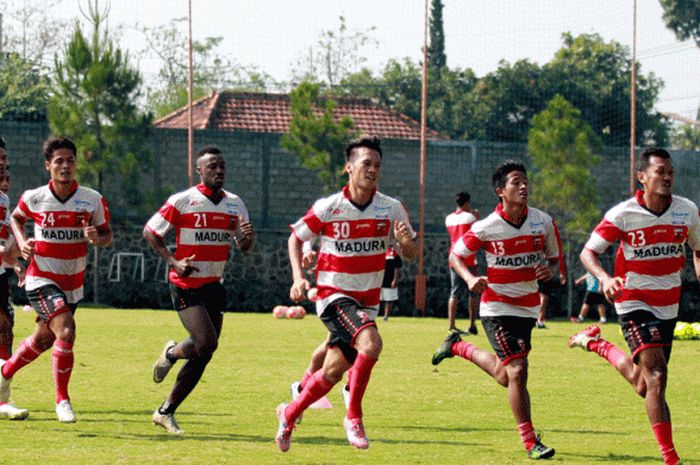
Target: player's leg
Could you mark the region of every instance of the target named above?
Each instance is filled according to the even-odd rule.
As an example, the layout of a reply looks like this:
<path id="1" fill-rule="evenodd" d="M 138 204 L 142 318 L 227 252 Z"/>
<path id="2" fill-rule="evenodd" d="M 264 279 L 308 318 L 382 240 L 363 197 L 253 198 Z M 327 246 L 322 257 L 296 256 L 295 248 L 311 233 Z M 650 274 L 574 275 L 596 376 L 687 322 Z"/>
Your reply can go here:
<path id="1" fill-rule="evenodd" d="M 590 310 L 590 306 L 588 302 L 584 302 L 581 307 L 580 310 L 577 320 L 579 321 L 577 322 L 582 322 L 586 319 L 588 314 Z"/>
<path id="2" fill-rule="evenodd" d="M 317 371 L 322 368 L 325 358 L 328 346 L 329 334 L 324 341 L 320 345 L 316 347 L 312 353 L 309 364 L 300 381 L 295 381 L 291 383 L 290 388 L 291 400 L 294 401 L 301 393 L 304 387 L 313 374 Z M 300 424 L 302 420 L 303 415 L 299 415 L 296 420 L 296 424 Z"/>
<path id="3" fill-rule="evenodd" d="M 0 360 L 7 360 L 11 357 L 13 342 L 13 335 L 14 317 L 12 308 L 9 301 L 9 292 L 8 273 L 0 273 Z"/>
<path id="4" fill-rule="evenodd" d="M 449 331 L 456 331 L 460 334 L 466 334 L 456 327 L 456 322 L 459 298 L 467 292 L 467 286 L 463 279 L 450 267 L 450 279 L 451 283 L 450 296 L 448 300 L 448 311 Z"/>
<path id="5" fill-rule="evenodd" d="M 597 305 L 597 309 L 599 317 L 599 323 L 604 325 L 607 321 L 606 312 L 606 307 L 604 303 L 600 303 Z"/>
<path id="6" fill-rule="evenodd" d="M 540 291 L 540 304 L 536 326 L 541 329 L 546 327 L 545 323 L 546 319 L 546 312 L 549 305 L 549 295 Z"/>
<path id="7" fill-rule="evenodd" d="M 59 421 L 64 422 L 74 422 L 75 418 L 69 396 L 68 387 L 74 364 L 74 357 L 73 348 L 76 335 L 76 327 L 72 308 L 68 307 L 67 311 L 57 314 L 46 323 L 56 338 L 53 345 L 52 356 L 52 368 L 56 389 L 56 411 Z"/>
<path id="8" fill-rule="evenodd" d="M 477 335 L 478 331 L 476 324 L 476 320 L 479 308 L 480 298 L 480 294 L 469 291 L 468 296 L 468 305 L 469 311 L 470 325 L 468 330 L 470 334 Z"/>
<path id="9" fill-rule="evenodd" d="M 383 317 L 384 321 L 388 321 L 390 315 L 393 307 L 393 301 L 385 301 L 384 303 L 383 301 L 384 308 L 384 312 Z"/>

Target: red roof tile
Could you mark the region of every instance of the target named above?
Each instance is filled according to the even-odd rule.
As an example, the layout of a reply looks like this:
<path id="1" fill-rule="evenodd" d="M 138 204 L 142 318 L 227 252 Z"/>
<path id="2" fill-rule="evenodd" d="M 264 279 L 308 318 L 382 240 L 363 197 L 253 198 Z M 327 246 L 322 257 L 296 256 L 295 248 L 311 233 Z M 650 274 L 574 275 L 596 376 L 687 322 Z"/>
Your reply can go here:
<path id="1" fill-rule="evenodd" d="M 198 129 L 213 129 L 236 130 L 256 132 L 287 133 L 291 119 L 289 97 L 285 94 L 224 92 L 216 92 L 193 102 L 193 128 Z M 332 97 L 337 103 L 335 113 L 338 118 L 347 115 L 353 118 L 356 127 L 361 133 L 386 138 L 406 139 L 413 140 L 420 138 L 420 124 L 411 118 L 388 107 L 375 103 L 369 99 L 349 97 Z M 155 121 L 154 126 L 162 128 L 186 128 L 188 121 L 187 106 Z M 447 139 L 445 135 L 428 128 L 428 139 Z"/>

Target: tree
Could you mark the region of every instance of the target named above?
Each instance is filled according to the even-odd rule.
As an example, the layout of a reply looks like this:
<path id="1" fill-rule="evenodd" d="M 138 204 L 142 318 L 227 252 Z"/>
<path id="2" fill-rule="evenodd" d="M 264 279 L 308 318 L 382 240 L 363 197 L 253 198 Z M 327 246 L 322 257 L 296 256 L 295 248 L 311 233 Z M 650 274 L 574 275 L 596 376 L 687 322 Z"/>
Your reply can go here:
<path id="1" fill-rule="evenodd" d="M 327 30 L 321 32 L 316 48 L 311 47 L 306 55 L 301 56 L 297 61 L 296 67 L 292 71 L 293 80 L 297 82 L 319 82 L 331 87 L 337 85 L 348 75 L 358 71 L 367 60 L 361 53 L 364 48 L 371 45 L 377 46 L 378 42 L 370 34 L 377 28 L 373 26 L 364 31 L 358 30 L 349 30 L 344 17 L 340 16 L 339 20 L 340 24 L 337 31 Z"/>
<path id="2" fill-rule="evenodd" d="M 140 55 L 162 61 L 157 77 L 148 88 L 146 98 L 148 108 L 154 112 L 156 119 L 185 106 L 188 102 L 188 60 L 187 36 L 183 30 L 188 18 L 177 18 L 164 25 L 151 28 L 142 25 L 138 27 L 146 39 L 147 47 L 141 51 Z M 218 48 L 223 41 L 223 37 L 207 37 L 202 40 L 194 40 L 192 45 L 193 53 L 193 100 L 207 95 L 216 90 L 231 89 L 250 91 L 264 91 L 273 82 L 270 76 L 254 67 L 245 67 L 223 57 L 218 54 Z"/>
<path id="3" fill-rule="evenodd" d="M 682 124 L 677 127 L 672 137 L 672 147 L 676 149 L 694 151 L 700 151 L 700 125 L 696 124 Z M 697 113 L 696 120 L 700 120 L 700 108 Z"/>
<path id="4" fill-rule="evenodd" d="M 72 138 L 78 147 L 78 174 L 80 181 L 101 191 L 109 175 L 114 176 L 115 188 L 120 195 L 113 196 L 111 202 L 114 207 L 127 209 L 132 212 L 151 207 L 142 202 L 143 193 L 139 189 L 138 177 L 150 164 L 150 153 L 144 145 L 150 126 L 151 115 L 140 113 L 136 106 L 141 80 L 139 72 L 130 66 L 128 59 L 119 48 L 114 46 L 105 25 L 107 10 L 100 12 L 98 0 L 88 5 L 90 11 L 86 16 L 91 22 L 93 30 L 88 40 L 77 23 L 61 60 L 56 55 L 55 95 L 50 99 L 48 117 L 52 131 Z M 128 178 L 127 184 L 120 181 Z"/>
<path id="5" fill-rule="evenodd" d="M 287 151 L 296 154 L 303 167 L 317 172 L 319 180 L 323 183 L 324 191 L 331 192 L 342 186 L 344 161 L 341 149 L 356 135 L 353 130 L 354 122 L 349 116 L 344 116 L 336 120 L 333 113 L 337 103 L 330 98 L 320 97 L 320 85 L 316 83 L 304 82 L 299 85 L 289 94 L 290 98 L 292 119 L 290 123 L 289 133 L 282 137 L 281 144 Z"/>
<path id="6" fill-rule="evenodd" d="M 696 0 L 659 0 L 664 11 L 663 16 L 666 26 L 674 32 L 679 40 L 693 39 L 698 47 L 700 47 L 700 3 Z"/>
<path id="7" fill-rule="evenodd" d="M 528 135 L 528 150 L 533 163 L 532 183 L 535 187 L 531 195 L 534 203 L 550 213 L 560 225 L 564 237 L 582 239 L 595 224 L 600 215 L 598 208 L 599 199 L 591 169 L 599 158 L 597 154 L 603 145 L 588 123 L 583 120 L 581 111 L 575 108 L 562 95 L 556 95 L 547 105 L 545 109 L 532 119 L 532 125 Z"/>
<path id="8" fill-rule="evenodd" d="M 430 41 L 428 48 L 428 66 L 434 71 L 438 73 L 447 67 L 447 60 L 445 50 L 445 37 L 443 25 L 443 7 L 442 0 L 431 0 L 431 10 L 429 23 Z"/>
<path id="9" fill-rule="evenodd" d="M 0 54 L 0 119 L 25 121 L 30 120 L 45 120 L 49 96 L 49 84 L 48 79 L 40 74 L 37 68 L 25 61 L 22 57 L 15 53 Z"/>

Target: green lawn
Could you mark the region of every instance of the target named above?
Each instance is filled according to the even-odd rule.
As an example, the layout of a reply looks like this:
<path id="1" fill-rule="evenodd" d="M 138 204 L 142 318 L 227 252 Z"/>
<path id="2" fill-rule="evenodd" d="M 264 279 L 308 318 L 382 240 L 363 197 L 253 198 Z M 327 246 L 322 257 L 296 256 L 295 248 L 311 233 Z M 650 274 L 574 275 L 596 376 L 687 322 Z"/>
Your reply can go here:
<path id="1" fill-rule="evenodd" d="M 506 391 L 474 366 L 461 359 L 447 360 L 435 370 L 429 356 L 445 335 L 446 320 L 399 318 L 380 324 L 385 349 L 369 387 L 365 403 L 365 423 L 372 446 L 361 452 L 346 444 L 342 427 L 344 411 L 338 387 L 328 395 L 335 408 L 308 411 L 294 434 L 291 450 L 286 454 L 278 452 L 272 440 L 276 430 L 275 405 L 288 398 L 288 384 L 302 374 L 312 349 L 324 338 L 324 326 L 314 317 L 294 321 L 274 320 L 271 315 L 227 314 L 219 349 L 198 387 L 176 415 L 186 434 L 177 438 L 152 425 L 149 418 L 170 387 L 176 371 L 160 386 L 151 381 L 151 365 L 166 339 L 183 337 L 184 332 L 176 315 L 170 311 L 122 310 L 81 308 L 77 313 L 78 336 L 71 394 L 79 422 L 68 426 L 57 422 L 53 410 L 54 392 L 48 353 L 18 373 L 13 383 L 13 400 L 32 411 L 27 422 L 0 421 L 1 464 L 278 464 L 522 464 L 527 463 L 506 399 Z M 553 321 L 546 330 L 535 330 L 531 358 L 530 385 L 535 427 L 545 433 L 544 442 L 558 449 L 553 462 L 564 464 L 658 464 L 662 462 L 644 412 L 643 402 L 610 366 L 595 355 L 565 348 L 566 337 L 583 326 Z M 700 388 L 697 357 L 700 342 L 682 341 L 674 344 L 668 399 L 674 415 L 675 443 L 687 464 L 700 464 Z M 16 344 L 32 330 L 33 314 L 17 312 Z M 624 343 L 616 325 L 604 326 L 603 335 L 617 344 Z M 481 347 L 488 346 L 485 336 L 469 337 Z"/>

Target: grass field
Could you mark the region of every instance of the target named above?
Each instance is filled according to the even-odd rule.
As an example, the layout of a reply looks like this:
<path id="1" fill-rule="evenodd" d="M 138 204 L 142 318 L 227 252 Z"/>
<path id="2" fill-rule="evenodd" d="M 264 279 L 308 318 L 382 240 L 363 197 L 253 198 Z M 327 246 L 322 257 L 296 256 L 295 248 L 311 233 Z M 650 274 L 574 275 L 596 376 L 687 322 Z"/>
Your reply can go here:
<path id="1" fill-rule="evenodd" d="M 288 398 L 288 384 L 302 374 L 311 351 L 326 333 L 316 317 L 293 321 L 275 320 L 268 314 L 227 314 L 219 349 L 198 387 L 176 414 L 185 434 L 176 438 L 151 425 L 150 416 L 170 388 L 175 371 L 160 386 L 151 382 L 151 364 L 167 338 L 183 338 L 184 331 L 174 312 L 80 308 L 77 315 L 76 365 L 71 384 L 72 399 L 79 421 L 74 424 L 58 424 L 53 411 L 54 392 L 48 353 L 18 373 L 13 382 L 13 400 L 32 412 L 25 422 L 0 421 L 0 463 L 5 464 L 335 464 L 455 464 L 502 465 L 527 463 L 505 396 L 505 391 L 474 366 L 461 359 L 446 360 L 435 370 L 429 356 L 445 335 L 446 320 L 399 318 L 379 323 L 385 344 L 365 401 L 365 423 L 372 446 L 361 452 L 346 444 L 342 427 L 344 412 L 338 386 L 328 395 L 335 408 L 309 411 L 294 434 L 291 450 L 286 454 L 278 452 L 272 440 L 276 430 L 275 405 Z M 583 326 L 553 321 L 546 330 L 535 330 L 529 382 L 535 427 L 545 433 L 544 443 L 557 448 L 554 464 L 660 464 L 661 458 L 644 413 L 643 402 L 611 367 L 595 355 L 565 348 L 566 337 Z M 675 444 L 687 464 L 700 464 L 700 388 L 697 359 L 700 342 L 682 341 L 674 343 L 668 399 L 674 416 Z M 31 331 L 34 315 L 19 311 L 15 330 L 16 344 Z M 623 342 L 615 324 L 603 327 L 603 335 L 619 345 Z M 488 346 L 482 333 L 470 338 L 480 346 Z"/>

